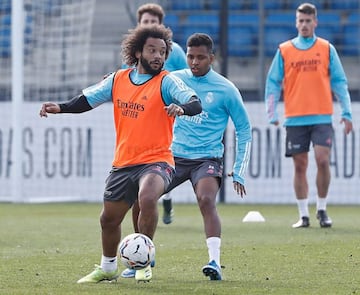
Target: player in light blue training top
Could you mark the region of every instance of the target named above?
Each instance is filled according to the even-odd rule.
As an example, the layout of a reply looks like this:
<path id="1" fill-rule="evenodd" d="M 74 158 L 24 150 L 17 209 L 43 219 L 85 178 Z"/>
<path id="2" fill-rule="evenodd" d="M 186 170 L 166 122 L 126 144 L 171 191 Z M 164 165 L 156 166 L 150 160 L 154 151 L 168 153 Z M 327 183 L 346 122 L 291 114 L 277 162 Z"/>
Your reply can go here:
<path id="1" fill-rule="evenodd" d="M 212 280 L 222 280 L 220 258 L 221 232 L 221 223 L 216 208 L 216 197 L 221 185 L 223 173 L 223 161 L 224 147 L 222 141 L 230 117 L 233 122 L 236 132 L 236 155 L 233 169 L 230 174 L 233 178 L 234 190 L 242 197 L 246 194 L 245 185 L 245 175 L 249 161 L 251 144 L 251 124 L 240 93 L 233 83 L 213 70 L 211 66 L 215 58 L 213 51 L 213 42 L 209 35 L 198 33 L 190 36 L 187 41 L 187 61 L 189 68 L 172 72 L 189 86 L 194 89 L 201 101 L 203 111 L 194 117 L 186 116 L 178 117 L 175 121 L 172 148 L 175 159 L 175 175 L 166 192 L 170 191 L 185 181 L 190 180 L 193 186 L 203 219 L 209 258 L 209 263 L 202 268 L 203 273 Z M 133 277 L 135 272 L 130 269 L 125 269 L 122 274 L 123 277 Z"/>
<path id="2" fill-rule="evenodd" d="M 172 72 L 188 85 L 195 90 L 201 101 L 203 110 L 200 114 L 192 117 L 186 116 L 177 118 L 175 122 L 172 149 L 175 158 L 176 168 L 176 173 L 167 191 L 171 191 L 175 187 L 188 180 L 192 183 L 203 219 L 209 258 L 209 263 L 202 268 L 203 273 L 212 280 L 221 280 L 220 248 L 221 244 L 221 223 L 216 208 L 216 197 L 221 185 L 223 170 L 223 161 L 224 147 L 222 141 L 230 117 L 233 122 L 236 132 L 236 154 L 232 174 L 235 192 L 242 197 L 246 194 L 245 185 L 245 175 L 249 161 L 251 144 L 251 124 L 240 93 L 232 82 L 213 70 L 211 66 L 215 58 L 213 51 L 213 42 L 209 35 L 197 33 L 190 36 L 187 41 L 187 61 L 189 69 Z"/>

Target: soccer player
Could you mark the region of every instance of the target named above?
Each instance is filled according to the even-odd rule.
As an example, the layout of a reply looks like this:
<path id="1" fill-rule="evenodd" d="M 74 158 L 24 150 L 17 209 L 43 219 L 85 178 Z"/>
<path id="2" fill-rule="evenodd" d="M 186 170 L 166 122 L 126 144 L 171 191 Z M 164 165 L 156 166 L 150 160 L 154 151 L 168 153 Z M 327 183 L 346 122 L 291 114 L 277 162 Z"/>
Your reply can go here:
<path id="1" fill-rule="evenodd" d="M 297 228 L 305 228 L 310 226 L 310 222 L 308 206 L 308 182 L 306 176 L 308 164 L 308 154 L 311 141 L 313 146 L 317 168 L 316 182 L 317 192 L 317 217 L 321 227 L 332 227 L 332 221 L 327 214 L 327 197 L 330 181 L 330 169 L 329 165 L 333 134 L 332 120 L 333 108 L 332 93 L 340 103 L 342 110 L 341 121 L 345 126 L 345 133 L 349 134 L 353 130 L 350 98 L 346 77 L 336 49 L 326 40 L 316 36 L 315 31 L 317 24 L 317 11 L 315 5 L 308 3 L 303 3 L 296 9 L 296 27 L 298 31 L 298 36 L 279 45 L 268 72 L 265 91 L 266 110 L 269 122 L 277 126 L 279 121 L 276 109 L 283 89 L 286 134 L 285 157 L 292 157 L 294 166 L 294 187 L 300 220 L 291 226 Z"/>
<path id="2" fill-rule="evenodd" d="M 140 6 L 137 10 L 137 21 L 138 25 L 143 26 L 155 24 L 163 24 L 165 13 L 163 9 L 159 4 L 153 3 L 147 3 Z M 187 68 L 186 56 L 184 51 L 178 43 L 172 41 L 172 49 L 167 60 L 166 60 L 164 65 L 164 69 L 170 71 L 180 70 L 186 68 Z M 163 212 L 162 219 L 164 224 L 170 224 L 172 221 L 174 212 L 170 195 L 167 194 L 162 197 L 163 207 Z M 137 217 L 139 213 L 139 208 L 136 203 L 133 207 L 133 216 L 134 228 L 135 232 L 138 232 L 137 223 Z"/>
<path id="3" fill-rule="evenodd" d="M 48 102 L 43 104 L 40 111 L 40 117 L 47 117 L 47 113 L 79 113 L 91 110 L 104 102 L 113 101 L 114 119 L 116 134 L 116 148 L 111 170 L 106 182 L 103 199 L 103 207 L 100 218 L 102 233 L 102 254 L 100 266 L 96 266 L 95 270 L 77 281 L 79 283 L 96 283 L 100 281 L 118 279 L 117 251 L 121 236 L 121 224 L 126 214 L 137 199 L 140 207 L 139 224 L 139 232 L 145 234 L 153 240 L 158 220 L 157 202 L 171 181 L 174 173 L 174 159 L 170 147 L 173 135 L 173 124 L 176 116 L 188 115 L 192 116 L 201 112 L 201 104 L 195 92 L 187 86 L 179 79 L 163 69 L 163 65 L 171 49 L 171 30 L 161 25 L 153 26 L 139 27 L 129 31 L 122 43 L 122 55 L 130 68 L 120 70 L 110 75 L 99 83 L 84 89 L 80 95 L 65 103 Z M 149 281 L 152 277 L 152 272 L 150 266 L 136 272 L 135 278 L 139 281 Z"/>
<path id="4" fill-rule="evenodd" d="M 190 87 L 195 90 L 201 100 L 203 111 L 198 115 L 191 117 L 187 116 L 177 117 L 174 126 L 174 136 L 172 148 L 175 158 L 175 164 L 176 172 L 172 181 L 166 190 L 167 193 L 187 180 L 191 181 L 203 219 L 205 235 L 209 258 L 209 262 L 202 268 L 202 272 L 212 280 L 222 280 L 220 258 L 221 236 L 221 222 L 216 207 L 216 197 L 222 183 L 224 146 L 222 142 L 229 118 L 233 121 L 236 132 L 236 154 L 232 172 L 234 191 L 242 197 L 246 194 L 245 185 L 245 174 L 250 156 L 251 140 L 251 124 L 240 93 L 233 83 L 212 69 L 212 65 L 215 59 L 213 41 L 209 35 L 201 33 L 197 33 L 190 36 L 187 41 L 187 61 L 189 69 L 172 72 Z M 129 274 L 131 270 L 124 270 Z"/>

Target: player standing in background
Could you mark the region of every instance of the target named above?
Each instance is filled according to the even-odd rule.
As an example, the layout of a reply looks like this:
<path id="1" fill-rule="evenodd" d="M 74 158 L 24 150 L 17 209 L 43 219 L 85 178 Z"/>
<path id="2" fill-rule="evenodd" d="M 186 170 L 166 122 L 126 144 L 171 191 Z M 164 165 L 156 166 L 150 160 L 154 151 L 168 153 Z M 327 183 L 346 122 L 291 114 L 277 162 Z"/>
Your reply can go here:
<path id="1" fill-rule="evenodd" d="M 163 24 L 165 13 L 163 9 L 159 4 L 153 3 L 148 3 L 140 6 L 137 10 L 137 21 L 138 25 L 143 26 L 155 24 Z M 178 43 L 172 41 L 172 49 L 167 60 L 166 60 L 164 65 L 164 69 L 170 71 L 180 70 L 186 68 L 187 68 L 186 56 L 184 51 Z M 163 214 L 162 219 L 165 224 L 169 224 L 172 222 L 173 214 L 173 208 L 171 198 L 169 194 L 168 194 L 163 196 Z M 137 225 L 137 217 L 139 213 L 139 209 L 136 203 L 133 207 L 133 219 L 135 232 L 139 231 L 138 230 Z"/>
<path id="2" fill-rule="evenodd" d="M 326 209 L 328 189 L 330 184 L 330 154 L 333 138 L 332 116 L 333 108 L 332 93 L 340 103 L 342 110 L 341 121 L 345 126 L 344 130 L 347 135 L 353 130 L 350 97 L 348 90 L 347 80 L 340 60 L 336 50 L 328 41 L 316 36 L 315 31 L 317 24 L 317 11 L 315 6 L 309 3 L 303 3 L 296 9 L 296 27 L 298 31 L 298 36 L 279 45 L 267 75 L 265 95 L 266 110 L 269 122 L 277 126 L 279 122 L 276 110 L 282 90 L 284 99 L 286 136 L 285 157 L 293 157 L 294 169 L 294 186 L 300 219 L 297 223 L 293 224 L 293 228 L 309 227 L 310 223 L 308 205 L 308 182 L 306 176 L 308 164 L 308 154 L 311 141 L 314 149 L 317 168 L 316 183 L 318 196 L 316 206 L 318 219 L 321 227 L 332 227 L 332 220 L 328 217 Z"/>
<path id="3" fill-rule="evenodd" d="M 235 161 L 231 175 L 233 178 L 234 190 L 242 197 L 246 194 L 244 177 L 246 172 L 250 155 L 251 141 L 251 125 L 240 93 L 233 83 L 213 70 L 212 65 L 215 59 L 213 51 L 213 42 L 209 35 L 198 33 L 190 36 L 187 41 L 187 61 L 189 69 L 172 72 L 190 87 L 195 90 L 201 100 L 203 110 L 201 114 L 192 117 L 186 116 L 178 117 L 175 122 L 172 148 L 175 158 L 175 176 L 166 191 L 167 193 L 187 180 L 191 181 L 203 219 L 209 258 L 209 263 L 202 268 L 203 273 L 212 280 L 222 280 L 220 258 L 221 236 L 221 222 L 216 207 L 216 197 L 221 185 L 223 173 L 223 163 L 224 147 L 222 142 L 229 118 L 234 122 L 236 133 L 236 152 Z M 127 269 L 125 271 L 130 278 L 131 270 Z"/>
<path id="4" fill-rule="evenodd" d="M 167 71 L 163 70 L 163 65 L 171 49 L 172 31 L 161 25 L 139 27 L 130 31 L 122 43 L 122 52 L 124 59 L 131 68 L 123 69 L 111 74 L 99 83 L 83 90 L 82 94 L 65 103 L 48 102 L 43 104 L 40 113 L 41 118 L 49 113 L 79 113 L 88 111 L 108 101 L 112 101 L 114 110 L 114 120 L 116 132 L 116 145 L 113 166 L 106 182 L 103 200 L 103 207 L 100 218 L 102 233 L 102 254 L 100 266 L 96 266 L 95 270 L 78 281 L 78 283 L 95 283 L 105 280 L 112 280 L 119 277 L 117 259 L 118 244 L 121 238 L 121 224 L 127 212 L 137 199 L 140 207 L 140 212 L 138 224 L 139 232 L 145 234 L 153 240 L 158 220 L 157 202 L 171 181 L 174 173 L 174 159 L 170 147 L 172 142 L 174 117 L 184 115 L 194 115 L 201 112 L 201 104 L 194 91 L 186 86 L 182 81 Z M 135 278 L 139 281 L 149 281 L 152 277 L 152 272 L 150 266 L 136 272 Z"/>

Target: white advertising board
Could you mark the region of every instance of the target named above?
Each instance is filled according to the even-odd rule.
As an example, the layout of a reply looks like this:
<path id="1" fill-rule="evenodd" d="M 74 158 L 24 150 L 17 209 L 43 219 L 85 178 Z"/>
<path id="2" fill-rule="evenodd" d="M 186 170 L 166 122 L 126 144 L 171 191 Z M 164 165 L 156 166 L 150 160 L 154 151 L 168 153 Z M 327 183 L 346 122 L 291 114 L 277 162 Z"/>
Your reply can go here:
<path id="1" fill-rule="evenodd" d="M 87 113 L 50 115 L 46 118 L 39 118 L 40 103 L 24 103 L 19 115 L 23 121 L 21 157 L 21 196 L 15 199 L 22 202 L 43 202 L 76 201 L 101 202 L 103 193 L 105 179 L 110 171 L 114 148 L 114 130 L 111 104 L 105 104 Z M 247 195 L 243 200 L 234 193 L 231 178 L 227 177 L 224 182 L 225 188 L 225 201 L 229 203 L 293 203 L 295 199 L 292 186 L 293 172 L 292 159 L 284 157 L 284 146 L 285 128 L 268 125 L 265 116 L 264 103 L 245 103 L 251 119 L 253 131 L 252 153 L 246 180 Z M 335 139 L 331 157 L 331 168 L 332 180 L 329 192 L 329 203 L 342 204 L 360 204 L 358 189 L 360 177 L 360 126 L 354 122 L 354 132 L 348 136 L 344 136 L 343 127 L 340 123 L 339 115 L 335 114 L 334 119 Z M 0 103 L 0 201 L 14 201 L 11 191 L 13 168 L 12 162 L 15 156 L 12 150 L 11 103 Z M 174 202 L 196 202 L 190 183 L 185 183 L 171 192 Z M 226 138 L 226 171 L 231 171 L 234 147 L 233 126 L 229 123 Z M 309 167 L 308 174 L 310 193 L 310 201 L 315 201 L 316 191 L 315 185 L 316 171 L 312 150 L 309 155 Z M 360 112 L 360 104 L 353 104 L 354 119 Z"/>

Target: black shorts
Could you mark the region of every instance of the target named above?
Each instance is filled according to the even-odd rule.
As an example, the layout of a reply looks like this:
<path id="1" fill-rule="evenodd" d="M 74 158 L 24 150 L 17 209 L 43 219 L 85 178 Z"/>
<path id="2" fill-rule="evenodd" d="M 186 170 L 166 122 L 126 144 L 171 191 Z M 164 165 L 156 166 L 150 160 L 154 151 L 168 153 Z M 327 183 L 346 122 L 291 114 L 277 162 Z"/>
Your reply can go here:
<path id="1" fill-rule="evenodd" d="M 317 124 L 319 125 L 299 126 L 290 126 L 286 127 L 285 156 L 290 157 L 295 154 L 306 152 L 308 152 L 310 147 L 310 141 L 314 145 L 318 145 L 327 147 L 331 148 L 334 135 L 332 124 Z"/>
<path id="2" fill-rule="evenodd" d="M 121 168 L 115 168 L 114 166 L 106 180 L 106 184 L 104 194 L 104 201 L 112 201 L 125 200 L 131 207 L 137 199 L 138 195 L 139 187 L 139 181 L 142 176 L 147 174 L 154 173 L 160 175 L 164 180 L 166 189 L 170 183 L 173 177 L 175 171 L 169 164 L 162 162 L 157 163 L 137 165 Z"/>
<path id="3" fill-rule="evenodd" d="M 188 159 L 175 157 L 175 174 L 170 184 L 166 190 L 166 194 L 179 185 L 188 180 L 190 180 L 193 186 L 194 187 L 198 181 L 202 178 L 207 177 L 213 177 L 217 178 L 219 182 L 220 187 L 223 173 L 223 159 L 219 158 L 210 158 Z"/>

